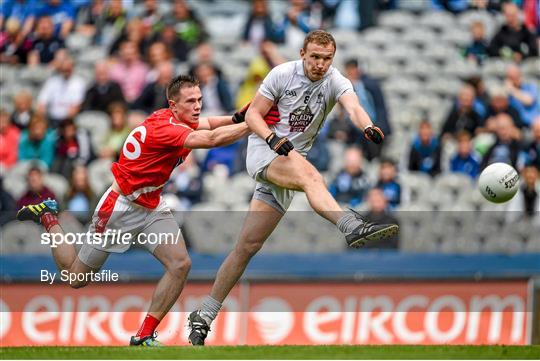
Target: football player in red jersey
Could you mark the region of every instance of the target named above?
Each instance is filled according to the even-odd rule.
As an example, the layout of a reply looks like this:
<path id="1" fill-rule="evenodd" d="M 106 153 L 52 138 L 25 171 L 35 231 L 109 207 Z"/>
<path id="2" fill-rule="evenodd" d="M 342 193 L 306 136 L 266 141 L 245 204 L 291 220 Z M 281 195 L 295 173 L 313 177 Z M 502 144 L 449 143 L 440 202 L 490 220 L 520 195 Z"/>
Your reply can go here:
<path id="1" fill-rule="evenodd" d="M 161 191 L 175 167 L 182 163 L 193 149 L 223 146 L 234 142 L 250 133 L 244 119 L 248 106 L 231 116 L 221 116 L 201 118 L 202 96 L 198 81 L 193 77 L 181 75 L 173 79 L 166 90 L 169 108 L 157 110 L 131 132 L 125 141 L 119 160 L 112 165 L 114 181 L 110 188 L 105 192 L 97 206 L 90 227 L 91 241 L 84 244 L 77 255 L 74 244 L 62 242 L 51 248 L 54 259 L 59 269 L 73 274 L 75 281 L 69 283 L 72 288 L 84 287 L 90 279 L 86 277 L 99 270 L 111 252 L 123 253 L 142 235 L 159 234 L 161 242 L 157 244 L 141 243 L 165 266 L 165 273 L 156 286 L 148 313 L 137 334 L 131 338 L 130 345 L 159 346 L 155 331 L 156 327 L 179 297 L 191 266 L 191 262 L 177 224 L 169 208 L 161 198 Z M 24 207 L 16 214 L 19 221 L 32 220 L 43 225 L 49 234 L 62 236 L 64 233 L 57 220 L 58 206 L 56 200 L 47 200 L 37 204 Z M 280 117 L 273 112 L 268 115 L 269 123 Z M 131 235 L 125 240 L 113 235 L 118 233 Z M 95 238 L 96 234 L 104 237 Z"/>

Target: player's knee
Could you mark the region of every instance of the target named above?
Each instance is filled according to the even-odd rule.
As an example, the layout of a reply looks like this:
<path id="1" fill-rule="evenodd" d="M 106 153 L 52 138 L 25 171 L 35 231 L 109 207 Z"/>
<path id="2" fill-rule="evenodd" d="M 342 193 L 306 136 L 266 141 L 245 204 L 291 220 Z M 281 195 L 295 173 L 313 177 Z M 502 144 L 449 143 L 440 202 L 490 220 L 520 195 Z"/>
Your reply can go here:
<path id="1" fill-rule="evenodd" d="M 304 188 L 315 185 L 324 185 L 324 179 L 320 173 L 315 169 L 308 169 L 302 174 L 301 179 L 301 184 L 303 188 Z"/>
<path id="2" fill-rule="evenodd" d="M 244 242 L 241 242 L 243 243 L 237 245 L 236 250 L 242 255 L 248 258 L 250 258 L 256 254 L 262 247 L 264 242 L 256 241 L 248 241 Z"/>
<path id="3" fill-rule="evenodd" d="M 179 257 L 178 257 L 168 262 L 167 266 L 167 270 L 172 273 L 179 276 L 182 276 L 189 272 L 191 268 L 192 263 L 190 257 L 187 255 Z"/>

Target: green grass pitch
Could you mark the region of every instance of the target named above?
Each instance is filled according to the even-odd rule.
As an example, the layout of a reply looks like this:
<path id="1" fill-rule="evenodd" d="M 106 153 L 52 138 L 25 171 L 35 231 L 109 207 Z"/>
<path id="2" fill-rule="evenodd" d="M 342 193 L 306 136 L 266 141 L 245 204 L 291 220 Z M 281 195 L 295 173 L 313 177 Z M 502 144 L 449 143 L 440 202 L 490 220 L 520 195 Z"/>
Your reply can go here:
<path id="1" fill-rule="evenodd" d="M 540 346 L 250 346 L 196 347 L 186 346 L 184 347 L 144 348 L 126 347 L 6 347 L 0 348 L 0 359 L 397 359 L 540 359 Z"/>

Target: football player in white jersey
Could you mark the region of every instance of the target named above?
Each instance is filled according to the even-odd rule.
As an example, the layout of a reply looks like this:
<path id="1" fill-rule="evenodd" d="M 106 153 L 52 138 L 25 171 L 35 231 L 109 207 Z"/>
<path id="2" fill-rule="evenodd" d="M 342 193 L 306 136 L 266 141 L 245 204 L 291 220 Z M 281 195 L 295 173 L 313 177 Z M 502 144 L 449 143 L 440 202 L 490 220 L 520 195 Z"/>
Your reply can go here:
<path id="1" fill-rule="evenodd" d="M 218 313 L 225 298 L 240 278 L 251 258 L 255 255 L 278 224 L 291 202 L 295 191 L 305 192 L 311 207 L 320 215 L 336 225 L 344 235 L 348 246 L 359 247 L 367 242 L 389 237 L 397 233 L 399 227 L 394 224 L 375 224 L 364 219 L 356 211 L 344 212 L 329 192 L 321 174 L 305 158 L 329 113 L 337 102 L 341 104 L 357 127 L 363 130 L 366 138 L 379 145 L 384 139 L 382 131 L 373 124 L 368 115 L 360 105 L 351 83 L 332 64 L 337 45 L 331 34 L 319 29 L 308 34 L 300 51 L 301 60 L 288 62 L 275 67 L 264 79 L 246 115 L 246 121 L 253 133 L 249 139 L 247 155 L 247 171 L 258 182 L 237 244 L 220 267 L 210 295 L 203 300 L 202 308 L 189 315 L 190 332 L 189 339 L 193 345 L 203 345 L 211 323 Z M 263 117 L 274 105 L 279 109 L 280 121 L 271 127 L 266 124 Z"/>

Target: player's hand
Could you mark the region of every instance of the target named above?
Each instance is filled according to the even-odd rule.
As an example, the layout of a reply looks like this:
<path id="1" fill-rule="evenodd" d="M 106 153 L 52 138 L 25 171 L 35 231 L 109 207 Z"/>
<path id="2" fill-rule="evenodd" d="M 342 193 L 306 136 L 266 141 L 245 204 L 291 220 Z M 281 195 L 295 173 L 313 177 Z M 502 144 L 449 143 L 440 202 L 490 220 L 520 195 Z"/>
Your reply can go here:
<path id="1" fill-rule="evenodd" d="M 267 144 L 269 145 L 271 149 L 275 151 L 278 155 L 282 155 L 287 156 L 290 151 L 294 149 L 294 145 L 290 142 L 288 138 L 284 137 L 283 138 L 276 135 L 275 133 L 271 133 L 266 139 Z"/>
<path id="2" fill-rule="evenodd" d="M 249 107 L 251 103 L 252 102 L 249 102 L 240 109 L 240 110 L 233 114 L 232 119 L 233 123 L 237 124 L 245 121 L 245 116 Z"/>
<path id="3" fill-rule="evenodd" d="M 370 140 L 376 144 L 380 144 L 383 142 L 384 138 L 384 134 L 381 129 L 375 126 L 367 126 L 364 131 L 364 135 L 366 139 Z"/>
<path id="4" fill-rule="evenodd" d="M 273 105 L 266 115 L 265 114 L 264 119 L 267 125 L 270 126 L 274 125 L 280 122 L 280 114 L 277 105 Z"/>

